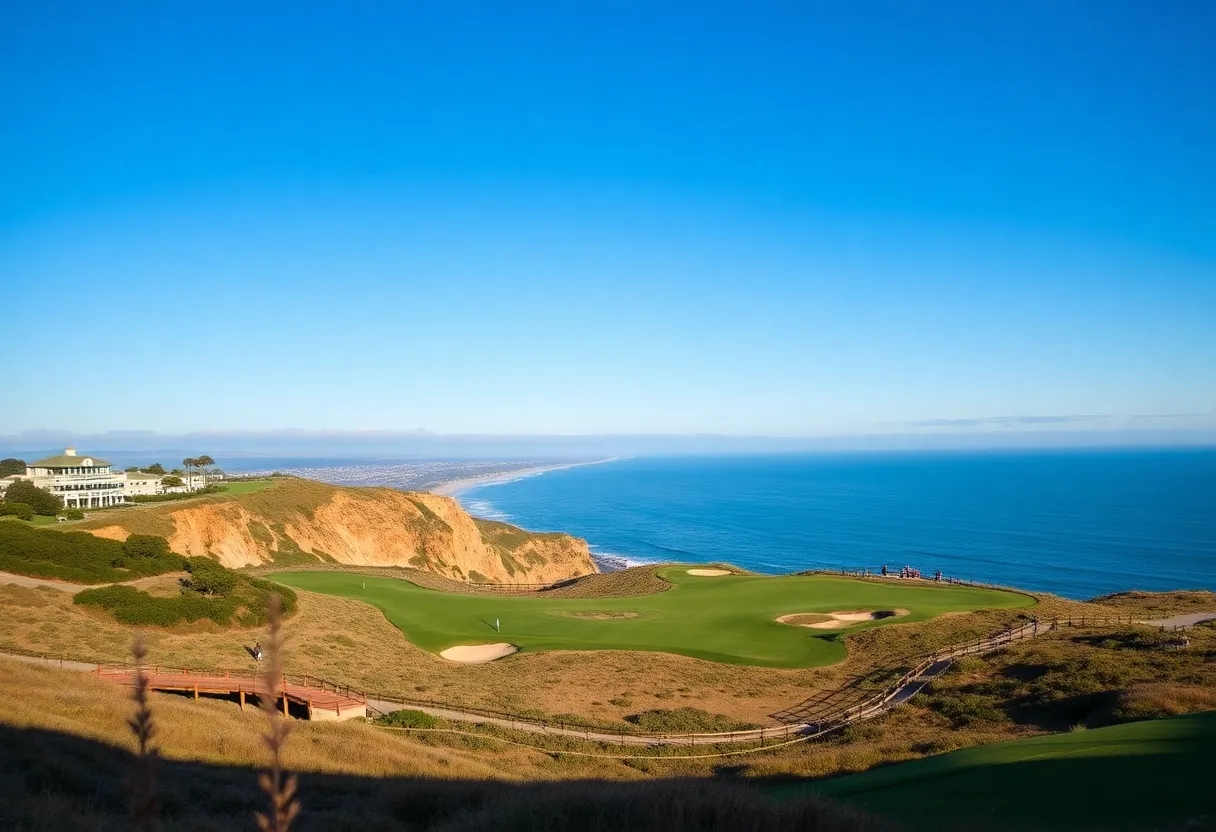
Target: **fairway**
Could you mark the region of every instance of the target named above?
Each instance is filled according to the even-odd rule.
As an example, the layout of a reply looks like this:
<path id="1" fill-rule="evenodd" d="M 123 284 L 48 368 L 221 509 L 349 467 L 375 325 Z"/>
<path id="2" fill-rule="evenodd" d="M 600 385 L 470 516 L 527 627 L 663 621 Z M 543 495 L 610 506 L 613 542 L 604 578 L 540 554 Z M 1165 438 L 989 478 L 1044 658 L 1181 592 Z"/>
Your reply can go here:
<path id="1" fill-rule="evenodd" d="M 927 620 L 945 612 L 1033 606 L 1034 599 L 1014 592 L 917 582 L 866 580 L 826 576 L 769 576 L 737 575 L 702 577 L 688 575 L 688 567 L 668 567 L 659 573 L 674 585 L 670 590 L 642 596 L 586 599 L 451 594 L 424 589 L 406 581 L 344 572 L 317 571 L 276 573 L 270 577 L 294 588 L 361 599 L 375 606 L 416 645 L 436 653 L 453 646 L 508 642 L 524 651 L 559 650 L 635 650 L 673 653 L 717 662 L 787 668 L 821 666 L 841 660 L 846 652 L 839 635 L 870 627 Z M 778 623 L 775 618 L 793 613 L 907 609 L 902 617 L 849 624 L 848 628 L 826 631 Z"/>
<path id="2" fill-rule="evenodd" d="M 1216 796 L 1211 783 L 1211 750 L 1216 740 L 1216 711 L 975 747 L 911 762 L 881 767 L 868 772 L 773 790 L 780 795 L 823 795 L 874 813 L 894 817 L 916 829 L 965 829 L 974 824 L 984 829 L 1097 830 L 1182 829 L 1205 815 L 1210 821 L 1216 813 Z"/>

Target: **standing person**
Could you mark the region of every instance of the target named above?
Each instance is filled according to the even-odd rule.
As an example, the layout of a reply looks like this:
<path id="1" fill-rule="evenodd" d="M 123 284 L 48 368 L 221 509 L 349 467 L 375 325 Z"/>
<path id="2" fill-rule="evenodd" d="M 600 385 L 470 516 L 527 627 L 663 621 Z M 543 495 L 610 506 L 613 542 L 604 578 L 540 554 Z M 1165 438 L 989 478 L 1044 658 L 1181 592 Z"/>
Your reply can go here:
<path id="1" fill-rule="evenodd" d="M 883 564 L 881 568 L 881 572 L 882 576 L 886 577 L 888 574 L 888 568 L 886 564 Z"/>
<path id="2" fill-rule="evenodd" d="M 262 649 L 259 642 L 255 643 L 254 654 L 255 661 L 261 661 L 263 656 Z"/>
<path id="3" fill-rule="evenodd" d="M 940 583 L 942 580 L 942 574 L 941 570 L 937 570 L 935 574 L 935 582 Z"/>

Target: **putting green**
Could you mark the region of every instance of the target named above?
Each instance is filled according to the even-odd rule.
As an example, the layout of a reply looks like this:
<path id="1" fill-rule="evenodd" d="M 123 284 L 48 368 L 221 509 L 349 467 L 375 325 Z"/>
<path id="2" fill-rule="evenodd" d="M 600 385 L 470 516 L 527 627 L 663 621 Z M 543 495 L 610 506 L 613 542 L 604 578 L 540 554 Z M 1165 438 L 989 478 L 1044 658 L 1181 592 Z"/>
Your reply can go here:
<path id="1" fill-rule="evenodd" d="M 1216 816 L 1216 796 L 1211 787 L 1211 749 L 1216 739 L 1216 712 L 1203 713 L 981 746 L 914 761 L 876 768 L 868 772 L 772 789 L 777 796 L 823 795 L 876 814 L 893 816 L 910 829 L 1127 830 L 1210 828 L 1199 821 Z"/>
<path id="2" fill-rule="evenodd" d="M 463 595 L 427 590 L 406 581 L 342 572 L 316 571 L 275 573 L 272 578 L 294 588 L 359 599 L 378 607 L 414 644 L 436 653 L 453 646 L 507 641 L 523 650 L 638 650 L 674 653 L 718 662 L 788 668 L 819 666 L 842 660 L 846 651 L 838 635 L 885 624 L 884 620 L 860 622 L 839 630 L 815 630 L 778 623 L 775 618 L 789 613 L 905 609 L 910 613 L 887 621 L 903 623 L 927 620 L 945 612 L 1032 606 L 1035 602 L 1029 596 L 1004 591 L 916 582 L 863 580 L 828 576 L 691 576 L 685 567 L 669 567 L 659 573 L 675 586 L 667 592 L 624 598 L 551 599 L 533 596 Z"/>

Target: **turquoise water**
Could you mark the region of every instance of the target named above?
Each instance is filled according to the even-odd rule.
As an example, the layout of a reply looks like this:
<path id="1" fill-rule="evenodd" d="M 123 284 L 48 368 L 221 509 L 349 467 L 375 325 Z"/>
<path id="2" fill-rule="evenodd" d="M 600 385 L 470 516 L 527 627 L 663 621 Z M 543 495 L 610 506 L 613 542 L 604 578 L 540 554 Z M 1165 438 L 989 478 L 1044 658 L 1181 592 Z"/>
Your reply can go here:
<path id="1" fill-rule="evenodd" d="M 539 530 L 561 530 L 586 538 L 602 562 L 723 561 L 770 574 L 814 568 L 912 566 L 929 575 L 940 569 L 945 575 L 1085 598 L 1120 590 L 1216 589 L 1216 450 L 1166 451 L 851 455 L 633 459 L 564 470 L 464 491 L 459 498 L 472 513 Z"/>

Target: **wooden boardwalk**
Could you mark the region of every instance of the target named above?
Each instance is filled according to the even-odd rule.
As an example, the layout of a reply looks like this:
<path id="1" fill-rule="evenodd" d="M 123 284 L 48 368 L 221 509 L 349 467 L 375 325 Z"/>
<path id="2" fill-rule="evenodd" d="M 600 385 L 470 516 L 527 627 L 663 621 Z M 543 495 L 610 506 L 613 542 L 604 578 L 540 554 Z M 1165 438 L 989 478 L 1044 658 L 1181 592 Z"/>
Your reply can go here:
<path id="1" fill-rule="evenodd" d="M 151 690 L 192 694 L 196 700 L 201 695 L 216 695 L 235 696 L 243 708 L 247 697 L 261 698 L 266 690 L 265 680 L 259 676 L 242 674 L 194 672 L 187 670 L 164 670 L 153 668 L 144 670 Z M 309 720 L 342 720 L 366 716 L 366 697 L 353 693 L 344 693 L 305 683 L 298 683 L 285 678 L 276 685 L 273 694 L 276 706 L 288 715 L 291 703 L 306 711 Z M 134 686 L 135 674 L 133 668 L 107 668 L 99 667 L 95 674 L 100 678 L 129 686 Z"/>

